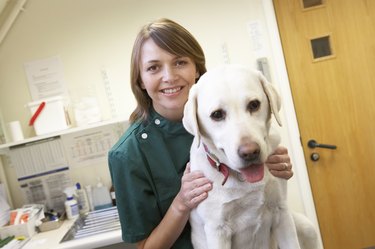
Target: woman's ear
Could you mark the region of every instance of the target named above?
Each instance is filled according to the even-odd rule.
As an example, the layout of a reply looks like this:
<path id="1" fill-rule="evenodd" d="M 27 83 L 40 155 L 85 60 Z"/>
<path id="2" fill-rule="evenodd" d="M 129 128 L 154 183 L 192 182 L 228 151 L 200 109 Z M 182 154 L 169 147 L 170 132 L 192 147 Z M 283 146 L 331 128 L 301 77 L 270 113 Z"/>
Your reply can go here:
<path id="1" fill-rule="evenodd" d="M 197 79 L 201 76 L 200 75 L 199 71 L 196 71 L 196 74 L 195 79 Z"/>

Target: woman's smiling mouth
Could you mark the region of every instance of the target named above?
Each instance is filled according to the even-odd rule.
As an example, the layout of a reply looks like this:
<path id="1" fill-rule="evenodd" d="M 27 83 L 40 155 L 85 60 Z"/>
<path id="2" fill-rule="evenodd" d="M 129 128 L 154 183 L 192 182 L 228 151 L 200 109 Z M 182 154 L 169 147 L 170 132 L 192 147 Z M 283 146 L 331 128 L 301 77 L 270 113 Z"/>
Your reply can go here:
<path id="1" fill-rule="evenodd" d="M 182 88 L 180 85 L 179 87 L 166 89 L 161 90 L 162 93 L 165 94 L 173 94 L 179 92 Z"/>

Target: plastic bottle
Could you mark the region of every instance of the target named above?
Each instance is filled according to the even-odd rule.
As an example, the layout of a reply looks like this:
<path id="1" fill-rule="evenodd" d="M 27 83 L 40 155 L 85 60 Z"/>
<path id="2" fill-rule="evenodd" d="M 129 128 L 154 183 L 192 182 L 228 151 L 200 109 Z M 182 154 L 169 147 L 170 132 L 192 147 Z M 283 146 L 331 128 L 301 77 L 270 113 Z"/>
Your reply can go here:
<path id="1" fill-rule="evenodd" d="M 92 193 L 93 202 L 94 210 L 97 210 L 112 207 L 112 201 L 109 190 L 104 186 L 100 180 L 100 178 L 98 178 L 98 182 L 96 186 L 93 188 Z"/>
<path id="2" fill-rule="evenodd" d="M 116 206 L 116 198 L 115 191 L 113 183 L 110 189 L 110 193 L 112 201 L 112 205 L 115 206 Z"/>
<path id="3" fill-rule="evenodd" d="M 87 194 L 89 205 L 90 212 L 91 211 L 95 210 L 94 209 L 93 202 L 92 191 L 92 187 L 91 185 L 87 185 L 86 187 L 85 185 L 85 189 Z"/>
<path id="4" fill-rule="evenodd" d="M 79 216 L 79 210 L 77 201 L 75 200 L 73 195 L 75 194 L 75 187 L 69 187 L 65 189 L 64 192 L 66 194 L 67 198 L 64 204 L 66 213 L 68 219 L 73 219 Z"/>
<path id="5" fill-rule="evenodd" d="M 89 203 L 86 191 L 83 189 L 81 187 L 80 183 L 76 183 L 76 188 L 77 200 L 80 214 L 84 214 L 90 211 Z"/>

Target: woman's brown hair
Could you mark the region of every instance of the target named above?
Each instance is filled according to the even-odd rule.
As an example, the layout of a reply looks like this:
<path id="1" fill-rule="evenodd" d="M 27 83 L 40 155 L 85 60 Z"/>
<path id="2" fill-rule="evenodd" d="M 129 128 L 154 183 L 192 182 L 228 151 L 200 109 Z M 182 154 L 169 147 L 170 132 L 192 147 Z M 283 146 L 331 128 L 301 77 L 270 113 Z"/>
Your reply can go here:
<path id="1" fill-rule="evenodd" d="M 135 97 L 137 102 L 137 106 L 130 116 L 130 123 L 133 123 L 137 120 L 146 120 L 149 114 L 149 110 L 152 104 L 152 100 L 144 89 L 141 88 L 140 64 L 141 50 L 143 45 L 146 40 L 151 39 L 162 49 L 177 56 L 188 57 L 194 61 L 199 75 L 206 73 L 205 58 L 204 53 L 200 45 L 190 32 L 174 21 L 164 18 L 154 21 L 142 27 L 135 40 L 131 58 L 131 66 L 130 70 L 131 76 L 130 80 L 131 82 L 131 88 Z"/>

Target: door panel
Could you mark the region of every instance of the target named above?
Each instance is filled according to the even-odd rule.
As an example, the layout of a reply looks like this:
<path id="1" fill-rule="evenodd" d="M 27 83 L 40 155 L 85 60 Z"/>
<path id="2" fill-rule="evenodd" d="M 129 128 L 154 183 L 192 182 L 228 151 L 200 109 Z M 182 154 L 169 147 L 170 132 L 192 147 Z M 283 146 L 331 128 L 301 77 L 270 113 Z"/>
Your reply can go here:
<path id="1" fill-rule="evenodd" d="M 283 48 L 305 156 L 320 228 L 325 249 L 360 248 L 375 246 L 375 98 L 375 0 L 325 0 L 321 6 L 303 9 L 302 0 L 273 0 Z M 311 39 L 329 36 L 331 55 L 319 58 L 313 58 Z M 317 148 L 311 149 L 306 145 L 309 139 L 315 139 L 317 142 L 338 145 L 336 150 Z M 310 154 L 319 153 L 320 159 L 315 162 L 310 159 Z"/>

